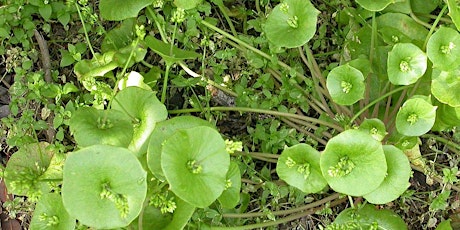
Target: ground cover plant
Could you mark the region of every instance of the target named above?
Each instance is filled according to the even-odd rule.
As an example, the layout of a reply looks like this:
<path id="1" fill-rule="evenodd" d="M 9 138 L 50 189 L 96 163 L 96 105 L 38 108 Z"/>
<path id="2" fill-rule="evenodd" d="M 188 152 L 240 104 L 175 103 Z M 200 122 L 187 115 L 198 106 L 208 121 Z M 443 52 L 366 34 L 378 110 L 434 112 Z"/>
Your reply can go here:
<path id="1" fill-rule="evenodd" d="M 2 1 L 0 8 L 1 108 L 2 189 L 11 195 L 0 195 L 6 217 L 1 222 L 17 228 L 46 229 L 438 229 L 455 229 L 460 227 L 458 175 L 460 107 L 458 76 L 460 71 L 460 21 L 459 4 L 453 0 L 350 1 L 262 0 L 248 1 L 226 0 L 135 0 L 129 1 L 49 0 Z"/>

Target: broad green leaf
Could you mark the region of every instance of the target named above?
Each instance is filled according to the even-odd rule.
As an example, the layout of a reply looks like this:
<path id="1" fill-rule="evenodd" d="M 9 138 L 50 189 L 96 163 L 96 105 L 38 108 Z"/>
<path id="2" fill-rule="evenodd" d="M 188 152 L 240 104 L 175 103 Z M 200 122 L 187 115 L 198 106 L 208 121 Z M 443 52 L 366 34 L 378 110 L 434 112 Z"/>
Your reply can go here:
<path id="1" fill-rule="evenodd" d="M 153 205 L 149 205 L 147 206 L 146 206 L 141 214 L 143 214 L 142 219 L 142 225 L 143 229 L 163 229 L 171 222 L 173 214 L 169 213 L 162 213 L 160 209 L 161 208 L 154 207 Z M 142 218 L 139 215 L 138 219 L 133 221 L 130 226 L 132 226 L 134 230 L 135 229 L 139 229 L 139 218 Z"/>
<path id="2" fill-rule="evenodd" d="M 458 30 L 460 31 L 460 9 L 458 1 L 454 0 L 446 0 L 449 10 L 449 14 L 448 14 L 451 18 L 457 29 Z"/>
<path id="3" fill-rule="evenodd" d="M 163 229 L 165 230 L 171 230 L 184 229 L 184 228 L 195 211 L 196 208 L 192 205 L 179 198 L 176 198 L 177 203 L 177 207 L 174 212 L 173 215 L 172 221 Z"/>
<path id="4" fill-rule="evenodd" d="M 396 214 L 392 211 L 387 209 L 378 209 L 373 205 L 368 204 L 355 208 L 348 208 L 342 211 L 336 218 L 333 223 L 333 225 L 344 227 L 344 228 L 336 228 L 339 229 L 367 229 L 398 230 L 407 230 L 407 226 L 403 219 Z M 346 228 L 349 226 L 355 226 L 352 228 Z"/>
<path id="5" fill-rule="evenodd" d="M 290 185 L 295 187 L 306 193 L 318 193 L 328 185 L 321 172 L 320 165 L 320 158 L 321 154 L 316 150 L 307 144 L 297 144 L 284 150 L 280 156 L 277 163 L 276 171 L 279 177 Z"/>
<path id="6" fill-rule="evenodd" d="M 111 109 L 107 110 L 99 110 L 92 107 L 83 107 L 74 112 L 69 122 L 70 130 L 73 133 L 75 140 L 80 147 L 84 147 L 97 144 L 102 144 L 125 147 L 129 145 L 133 137 L 133 126 L 130 117 L 119 111 Z"/>
<path id="7" fill-rule="evenodd" d="M 131 18 L 123 21 L 116 27 L 113 29 L 107 32 L 101 45 L 102 52 L 106 52 L 112 50 L 117 50 L 127 46 L 130 45 L 134 37 L 134 27 L 136 22 L 135 18 Z"/>
<path id="8" fill-rule="evenodd" d="M 74 67 L 74 72 L 77 76 L 80 81 L 85 80 L 96 77 L 101 77 L 118 67 L 117 66 L 117 63 L 113 62 L 113 57 L 115 54 L 114 50 L 113 52 L 107 52 L 102 55 L 98 54 L 93 59 L 89 60 L 82 60 L 76 63 Z M 87 88 L 90 92 L 92 90 Z"/>
<path id="9" fill-rule="evenodd" d="M 337 103 L 341 105 L 351 105 L 355 103 L 364 97 L 365 86 L 364 81 L 364 77 L 362 73 L 357 69 L 347 64 L 335 68 L 328 74 L 327 79 L 326 85 L 329 92 L 333 100 Z"/>
<path id="10" fill-rule="evenodd" d="M 415 83 L 419 78 L 423 76 L 427 68 L 427 57 L 420 48 L 411 43 L 399 43 L 393 46 L 393 50 L 388 53 L 388 60 L 387 67 L 388 77 L 391 83 L 395 85 L 409 85 Z"/>
<path id="11" fill-rule="evenodd" d="M 188 59 L 195 59 L 201 56 L 197 53 L 193 51 L 189 51 L 180 49 L 174 46 L 171 49 L 171 44 L 166 43 L 157 39 L 150 35 L 145 37 L 145 41 L 148 47 L 163 58 L 166 61 L 172 63 L 183 60 Z"/>
<path id="12" fill-rule="evenodd" d="M 75 228 L 76 222 L 75 218 L 73 218 L 68 214 L 63 205 L 61 196 L 57 193 L 49 193 L 42 196 L 38 202 L 35 208 L 34 213 L 30 225 L 30 230 L 74 230 Z"/>
<path id="13" fill-rule="evenodd" d="M 370 193 L 363 196 L 368 202 L 375 204 L 383 204 L 388 203 L 398 198 L 410 186 L 409 179 L 411 175 L 411 167 L 408 159 L 404 153 L 399 149 L 391 145 L 384 145 L 383 148 L 385 154 L 387 165 L 387 174 L 384 180 L 380 186 L 375 190 Z"/>
<path id="14" fill-rule="evenodd" d="M 434 69 L 432 73 L 432 77 L 431 92 L 433 96 L 441 102 L 453 107 L 460 107 L 460 94 L 458 93 L 460 90 L 460 83 L 459 79 L 460 73 L 460 64 L 457 68 L 449 71 L 445 71 L 437 69 Z"/>
<path id="15" fill-rule="evenodd" d="M 426 133 L 433 127 L 435 120 L 437 107 L 432 105 L 424 99 L 420 98 L 411 98 L 406 101 L 400 109 L 397 114 L 396 119 L 396 128 L 398 132 L 404 135 L 409 136 L 419 136 Z"/>
<path id="16" fill-rule="evenodd" d="M 436 111 L 436 120 L 432 130 L 439 131 L 443 131 L 447 129 L 451 129 L 456 126 L 459 126 L 460 122 L 460 107 L 452 107 L 446 104 L 442 103 L 436 103 L 435 105 L 438 107 Z"/>
<path id="17" fill-rule="evenodd" d="M 44 4 L 44 5 L 39 7 L 39 9 L 38 9 L 40 14 L 46 22 L 47 21 L 50 19 L 50 18 L 52 14 L 52 8 L 51 4 Z"/>
<path id="18" fill-rule="evenodd" d="M 346 130 L 329 140 L 323 153 L 321 154 L 320 163 L 321 170 L 324 177 L 332 189 L 341 193 L 354 196 L 361 196 L 369 193 L 376 189 L 383 181 L 387 171 L 387 166 L 382 144 L 370 135 L 358 130 Z"/>
<path id="19" fill-rule="evenodd" d="M 190 116 L 179 116 L 168 120 L 157 123 L 155 129 L 151 135 L 148 147 L 147 158 L 148 166 L 151 172 L 159 179 L 163 180 L 165 179 L 161 167 L 161 159 L 162 143 L 168 138 L 173 135 L 176 131 L 195 127 L 199 126 L 203 126 L 214 127 L 211 123 L 196 117 Z"/>
<path id="20" fill-rule="evenodd" d="M 64 166 L 63 177 L 62 196 L 64 206 L 71 216 L 75 217 L 80 222 L 85 225 L 95 228 L 102 229 L 108 229 L 125 227 L 140 214 L 146 196 L 147 186 L 146 180 L 147 174 L 143 169 L 140 163 L 132 152 L 124 148 L 105 145 L 94 145 L 89 147 L 78 150 L 69 154 Z"/>
<path id="21" fill-rule="evenodd" d="M 453 29 L 445 27 L 441 27 L 432 35 L 428 41 L 427 46 L 427 52 L 428 58 L 433 62 L 433 68 L 438 68 L 447 71 L 458 68 L 460 61 L 460 36 L 459 32 Z"/>
<path id="22" fill-rule="evenodd" d="M 400 32 L 399 33 L 405 37 L 411 38 L 413 43 L 414 43 L 420 47 L 422 46 L 425 39 L 429 32 L 426 28 L 419 24 L 410 17 L 405 14 L 399 13 L 386 13 L 376 18 L 378 28 L 393 28 Z M 400 36 L 395 34 L 398 38 Z"/>
<path id="23" fill-rule="evenodd" d="M 50 164 L 54 151 L 48 148 L 48 143 L 44 142 L 39 143 L 34 143 L 25 145 L 19 148 L 19 150 L 12 155 L 7 164 L 4 173 L 4 180 L 9 192 L 16 195 L 32 196 L 36 199 L 43 192 L 49 192 L 46 191 L 49 187 L 47 183 L 39 180 L 44 179 L 44 175 Z"/>
<path id="24" fill-rule="evenodd" d="M 100 0 L 99 4 L 99 8 L 100 12 L 102 18 L 109 20 L 120 21 L 129 18 L 136 17 L 141 10 L 152 3 L 152 0 L 131 0 L 127 1 L 111 0 Z"/>
<path id="25" fill-rule="evenodd" d="M 176 7 L 181 8 L 187 10 L 192 9 L 201 4 L 202 0 L 174 0 L 174 5 L 175 3 Z"/>
<path id="26" fill-rule="evenodd" d="M 386 7 L 392 3 L 394 3 L 395 0 L 356 0 L 356 2 L 364 8 L 370 11 L 380 11 L 386 8 Z"/>
<path id="27" fill-rule="evenodd" d="M 453 230 L 452 226 L 451 225 L 451 220 L 449 219 L 450 220 L 445 220 L 438 224 L 438 225 L 435 230 Z"/>
<path id="28" fill-rule="evenodd" d="M 216 200 L 221 195 L 225 188 L 226 180 L 226 176 L 230 163 L 230 158 L 225 149 L 225 143 L 221 136 L 215 129 L 204 126 L 200 126 L 192 128 L 178 131 L 164 141 L 161 153 L 161 167 L 166 178 L 170 185 L 170 190 L 180 198 L 194 206 L 203 208 L 208 206 Z"/>
<path id="29" fill-rule="evenodd" d="M 386 130 L 385 125 L 382 121 L 376 118 L 373 119 L 365 119 L 359 127 L 358 131 L 359 130 L 366 132 L 366 133 L 371 135 L 372 137 L 378 141 L 382 141 L 387 134 Z"/>
<path id="30" fill-rule="evenodd" d="M 166 107 L 160 102 L 151 90 L 147 90 L 137 87 L 127 87 L 119 92 L 113 99 L 112 109 L 121 111 L 134 120 L 134 130 L 131 142 L 127 148 L 134 152 L 137 156 L 141 156 L 147 152 L 148 142 L 150 136 L 154 129 L 157 122 L 165 120 L 167 117 Z"/>
<path id="31" fill-rule="evenodd" d="M 221 195 L 218 199 L 218 200 L 221 204 L 223 208 L 233 208 L 237 205 L 240 200 L 241 179 L 241 175 L 240 170 L 237 163 L 231 161 L 229 171 L 227 172 L 226 179 L 226 185 L 225 189 Z"/>
<path id="32" fill-rule="evenodd" d="M 264 31 L 269 41 L 280 47 L 293 48 L 301 46 L 308 42 L 312 38 L 316 31 L 317 15 L 318 17 L 319 11 L 307 0 L 286 0 L 278 4 L 269 15 L 265 23 Z"/>

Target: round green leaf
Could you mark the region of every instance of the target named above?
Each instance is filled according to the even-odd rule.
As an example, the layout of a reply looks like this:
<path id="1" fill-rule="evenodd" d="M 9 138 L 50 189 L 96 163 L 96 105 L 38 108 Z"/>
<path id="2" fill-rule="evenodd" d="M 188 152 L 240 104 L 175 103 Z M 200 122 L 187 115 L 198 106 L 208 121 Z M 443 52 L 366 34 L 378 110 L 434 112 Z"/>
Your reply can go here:
<path id="1" fill-rule="evenodd" d="M 152 4 L 152 0 L 131 0 L 127 1 L 111 0 L 100 0 L 99 4 L 99 8 L 101 17 L 107 20 L 111 20 L 120 21 L 129 18 L 136 17 L 141 9 L 151 4 Z"/>
<path id="2" fill-rule="evenodd" d="M 378 141 L 382 141 L 387 134 L 386 130 L 385 125 L 382 121 L 376 118 L 372 119 L 365 119 L 359 127 L 359 130 L 363 131 L 369 134 L 373 137 Z"/>
<path id="3" fill-rule="evenodd" d="M 70 215 L 78 219 L 82 224 L 96 228 L 107 229 L 125 227 L 138 216 L 142 208 L 146 195 L 147 188 L 146 179 L 146 173 L 143 169 L 140 163 L 132 152 L 124 148 L 106 145 L 94 145 L 69 154 L 65 163 L 63 171 L 63 177 L 62 196 L 64 206 Z"/>
<path id="4" fill-rule="evenodd" d="M 232 161 L 230 164 L 230 167 L 226 177 L 226 185 L 225 189 L 221 195 L 218 199 L 222 206 L 222 207 L 227 208 L 233 208 L 237 205 L 240 200 L 241 178 L 241 174 L 239 169 L 238 164 Z"/>
<path id="5" fill-rule="evenodd" d="M 74 136 L 75 140 L 80 147 L 84 147 L 99 144 L 103 144 L 116 146 L 127 147 L 131 141 L 133 136 L 133 127 L 131 121 L 131 119 L 122 112 L 115 110 L 99 110 L 92 107 L 82 107 L 73 113 L 69 123 L 70 129 Z"/>
<path id="6" fill-rule="evenodd" d="M 324 177 L 332 189 L 341 193 L 354 196 L 361 196 L 369 193 L 376 189 L 383 181 L 387 171 L 387 165 L 383 149 L 381 143 L 376 140 L 370 135 L 358 130 L 346 130 L 329 140 L 323 153 L 321 154 L 320 163 L 321 170 Z"/>
<path id="7" fill-rule="evenodd" d="M 459 68 L 454 69 L 449 71 L 443 71 L 438 69 L 434 69 L 432 73 L 432 77 L 431 92 L 439 101 L 453 107 L 460 107 L 460 94 L 457 92 L 460 92 L 460 83 L 459 79 L 460 73 L 460 65 Z"/>
<path id="8" fill-rule="evenodd" d="M 370 204 L 366 204 L 357 208 L 348 208 L 342 211 L 336 218 L 333 223 L 338 229 L 378 229 L 407 230 L 407 226 L 402 218 L 392 211 L 387 209 L 377 209 L 374 205 Z"/>
<path id="9" fill-rule="evenodd" d="M 174 0 L 174 4 L 179 8 L 180 8 L 187 10 L 192 9 L 199 5 L 202 1 L 203 0 Z"/>
<path id="10" fill-rule="evenodd" d="M 48 192 L 49 187 L 46 182 L 40 181 L 45 173 L 50 164 L 54 152 L 48 147 L 49 143 L 44 142 L 34 143 L 25 145 L 19 148 L 19 150 L 12 155 L 7 164 L 4 173 L 4 180 L 9 192 L 16 195 L 33 196 L 38 196 L 43 192 Z"/>
<path id="11" fill-rule="evenodd" d="M 385 154 L 387 165 L 387 174 L 384 180 L 380 186 L 375 190 L 370 193 L 363 196 L 368 202 L 375 204 L 384 204 L 392 201 L 396 199 L 410 186 L 409 179 L 411 175 L 411 167 L 408 159 L 404 153 L 399 149 L 394 146 L 390 145 L 384 145 L 383 148 Z"/>
<path id="12" fill-rule="evenodd" d="M 199 126 L 204 126 L 213 127 L 211 123 L 196 117 L 190 116 L 179 116 L 168 120 L 157 123 L 155 128 L 151 135 L 148 147 L 147 154 L 147 160 L 148 166 L 151 172 L 159 179 L 164 180 L 164 176 L 163 172 L 161 168 L 161 157 L 162 143 L 168 138 L 174 134 L 178 130 L 191 128 Z"/>
<path id="13" fill-rule="evenodd" d="M 420 98 L 411 98 L 405 102 L 401 108 L 398 112 L 396 118 L 396 128 L 398 132 L 404 135 L 409 136 L 419 136 L 426 133 L 433 127 L 435 120 L 437 107 L 432 105 L 424 99 Z"/>
<path id="14" fill-rule="evenodd" d="M 415 83 L 419 78 L 423 76 L 427 68 L 427 58 L 423 51 L 415 45 L 411 43 L 399 43 L 394 45 L 393 49 L 389 52 L 388 57 L 387 70 L 389 79 L 392 84 L 397 85 L 409 85 Z"/>
<path id="15" fill-rule="evenodd" d="M 199 126 L 192 128 L 178 131 L 168 138 L 163 144 L 161 155 L 161 166 L 164 174 L 170 185 L 170 190 L 174 192 L 178 197 L 191 204 L 197 207 L 203 208 L 208 206 L 216 200 L 221 195 L 225 188 L 226 182 L 226 176 L 230 163 L 230 158 L 225 149 L 225 142 L 217 131 L 212 128 L 204 126 Z"/>
<path id="16" fill-rule="evenodd" d="M 438 68 L 444 70 L 448 70 L 459 67 L 460 57 L 460 36 L 459 32 L 453 29 L 445 27 L 441 27 L 431 36 L 427 44 L 427 52 L 428 58 L 433 62 L 433 68 Z"/>
<path id="17" fill-rule="evenodd" d="M 319 163 L 321 154 L 317 150 L 306 144 L 297 144 L 284 150 L 280 156 L 277 163 L 276 171 L 279 177 L 290 185 L 295 187 L 306 193 L 316 193 L 321 191 L 327 186 L 327 182 L 322 175 Z"/>
<path id="18" fill-rule="evenodd" d="M 56 193 L 49 193 L 42 196 L 36 206 L 34 212 L 30 225 L 30 230 L 75 230 L 76 220 L 69 215 L 65 209 L 63 205 L 61 196 Z"/>
<path id="19" fill-rule="evenodd" d="M 351 105 L 363 98 L 365 89 L 364 78 L 363 74 L 357 69 L 347 64 L 335 68 L 328 74 L 327 79 L 326 85 L 329 92 L 333 100 L 337 103 L 341 105 Z"/>
<path id="20" fill-rule="evenodd" d="M 265 24 L 264 30 L 269 41 L 280 47 L 293 48 L 301 46 L 308 42 L 314 36 L 316 29 L 317 17 L 319 12 L 308 0 L 286 0 L 277 5 L 269 15 Z"/>
<path id="21" fill-rule="evenodd" d="M 123 112 L 135 120 L 132 140 L 128 147 L 132 151 L 139 156 L 146 153 L 150 136 L 154 129 L 157 122 L 165 120 L 167 117 L 167 112 L 166 108 L 157 98 L 151 90 L 147 90 L 137 87 L 127 87 L 119 92 L 113 99 L 112 108 Z"/>
<path id="22" fill-rule="evenodd" d="M 395 1 L 393 0 L 356 0 L 357 3 L 365 9 L 371 11 L 380 11 L 384 9 L 389 5 Z"/>

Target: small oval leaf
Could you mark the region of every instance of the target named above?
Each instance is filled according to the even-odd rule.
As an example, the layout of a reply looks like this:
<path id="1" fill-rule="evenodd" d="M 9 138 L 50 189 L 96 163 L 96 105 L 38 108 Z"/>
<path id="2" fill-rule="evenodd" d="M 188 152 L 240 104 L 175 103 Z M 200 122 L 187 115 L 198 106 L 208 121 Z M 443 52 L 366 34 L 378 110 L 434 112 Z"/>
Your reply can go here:
<path id="1" fill-rule="evenodd" d="M 347 64 L 335 68 L 328 74 L 327 79 L 326 85 L 329 92 L 333 100 L 337 103 L 341 105 L 351 105 L 355 103 L 364 97 L 365 87 L 363 74 L 357 69 Z"/>

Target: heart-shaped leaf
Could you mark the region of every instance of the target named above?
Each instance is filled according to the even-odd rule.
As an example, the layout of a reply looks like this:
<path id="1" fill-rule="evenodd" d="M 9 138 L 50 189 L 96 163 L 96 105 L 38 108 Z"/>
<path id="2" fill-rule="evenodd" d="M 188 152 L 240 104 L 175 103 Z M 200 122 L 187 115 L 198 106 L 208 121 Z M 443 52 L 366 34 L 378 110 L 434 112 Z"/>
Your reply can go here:
<path id="1" fill-rule="evenodd" d="M 423 76 L 427 68 L 427 57 L 423 51 L 415 45 L 411 43 L 397 43 L 393 48 L 388 55 L 387 71 L 390 82 L 395 85 L 409 85 L 415 83 L 419 78 Z"/>
<path id="2" fill-rule="evenodd" d="M 56 193 L 49 193 L 42 196 L 36 206 L 34 212 L 29 228 L 32 230 L 36 229 L 59 230 L 75 230 L 76 220 L 69 215 L 65 209 L 63 205 L 61 196 Z"/>
<path id="3" fill-rule="evenodd" d="M 226 176 L 230 163 L 230 158 L 225 149 L 225 143 L 221 136 L 215 129 L 204 126 L 199 126 L 189 129 L 179 130 L 163 142 L 161 154 L 161 166 L 164 174 L 170 185 L 170 190 L 174 192 L 178 197 L 195 206 L 203 208 L 208 206 L 216 200 L 221 195 L 225 188 L 226 182 Z M 206 192 L 205 197 L 202 192 Z"/>
<path id="4" fill-rule="evenodd" d="M 270 14 L 267 19 L 264 30 L 269 41 L 277 46 L 289 48 L 293 48 L 301 46 L 308 42 L 312 38 L 316 31 L 317 18 L 319 11 L 311 4 L 309 0 L 286 0 L 276 6 Z"/>
<path id="5" fill-rule="evenodd" d="M 427 52 L 428 58 L 433 62 L 433 68 L 437 68 L 448 71 L 449 70 L 458 68 L 460 60 L 460 36 L 459 32 L 453 29 L 445 27 L 441 27 L 431 36 L 427 44 Z"/>
<path id="6" fill-rule="evenodd" d="M 119 111 L 111 109 L 107 110 L 100 110 L 90 107 L 79 108 L 79 109 L 73 113 L 69 123 L 71 133 L 72 132 L 77 143 L 81 147 L 99 144 L 103 144 L 116 146 L 127 147 L 131 141 L 133 136 L 133 128 L 130 117 Z"/>
<path id="7" fill-rule="evenodd" d="M 187 59 L 195 59 L 201 56 L 197 53 L 193 51 L 189 51 L 180 49 L 174 46 L 171 49 L 171 44 L 166 43 L 157 39 L 154 37 L 149 35 L 145 37 L 145 41 L 148 47 L 163 58 L 166 61 L 170 63 L 175 63 L 175 62 Z"/>
<path id="8" fill-rule="evenodd" d="M 363 196 L 368 202 L 375 204 L 383 204 L 388 203 L 398 198 L 410 186 L 409 179 L 411 175 L 411 169 L 409 161 L 405 154 L 399 149 L 391 145 L 384 145 L 383 148 L 385 154 L 387 165 L 387 174 L 384 180 L 380 186 L 375 190 L 370 193 Z"/>
<path id="9" fill-rule="evenodd" d="M 126 1 L 112 0 L 100 0 L 99 4 L 99 8 L 102 18 L 109 20 L 120 21 L 128 18 L 132 18 L 137 16 L 140 10 L 151 4 L 152 4 L 152 0 L 130 0 Z"/>
<path id="10" fill-rule="evenodd" d="M 317 150 L 306 144 L 297 144 L 284 150 L 280 156 L 277 163 L 276 171 L 279 177 L 290 185 L 295 187 L 306 193 L 317 193 L 326 187 L 327 183 L 321 172 L 320 165 L 320 157 L 321 155 Z"/>
<path id="11" fill-rule="evenodd" d="M 131 142 L 127 148 L 139 156 L 146 153 L 150 136 L 154 129 L 157 122 L 165 120 L 167 117 L 166 107 L 160 102 L 151 90 L 147 90 L 137 87 L 127 87 L 119 92 L 113 99 L 112 109 L 121 111 L 125 113 L 130 117 L 135 120 L 133 137 Z"/>
<path id="12" fill-rule="evenodd" d="M 143 169 L 140 163 L 132 152 L 124 148 L 106 145 L 94 145 L 68 154 L 68 156 L 64 166 L 63 175 L 62 197 L 64 206 L 71 216 L 75 217 L 80 222 L 85 225 L 101 229 L 108 229 L 125 227 L 133 221 L 139 214 L 146 196 L 147 186 L 146 180 L 147 174 Z"/>
<path id="13" fill-rule="evenodd" d="M 396 119 L 396 128 L 398 132 L 404 135 L 409 136 L 419 136 L 426 133 L 433 127 L 435 120 L 437 107 L 432 105 L 423 98 L 411 98 L 406 101 L 400 109 L 397 114 Z"/>
<path id="14" fill-rule="evenodd" d="M 347 64 L 335 68 L 328 74 L 327 79 L 326 85 L 329 92 L 333 100 L 337 103 L 343 105 L 351 105 L 363 98 L 365 89 L 364 78 L 363 74 L 357 69 Z"/>
<path id="15" fill-rule="evenodd" d="M 376 189 L 381 184 L 385 177 L 387 170 L 387 166 L 382 144 L 370 135 L 358 130 L 346 130 L 329 140 L 323 153 L 321 154 L 320 163 L 321 170 L 324 177 L 332 189 L 341 193 L 354 196 L 361 196 L 369 193 Z"/>

